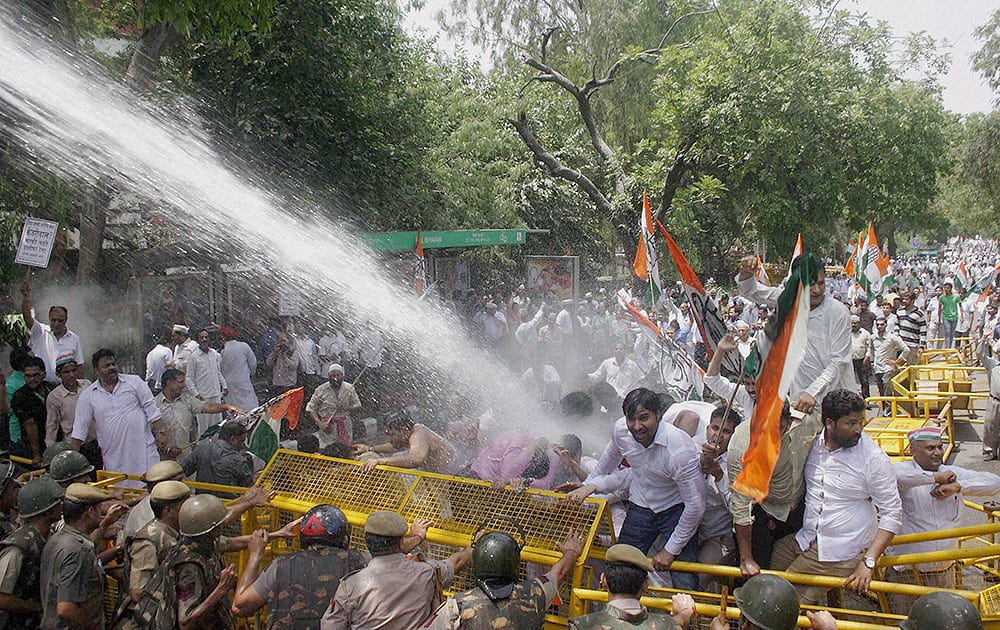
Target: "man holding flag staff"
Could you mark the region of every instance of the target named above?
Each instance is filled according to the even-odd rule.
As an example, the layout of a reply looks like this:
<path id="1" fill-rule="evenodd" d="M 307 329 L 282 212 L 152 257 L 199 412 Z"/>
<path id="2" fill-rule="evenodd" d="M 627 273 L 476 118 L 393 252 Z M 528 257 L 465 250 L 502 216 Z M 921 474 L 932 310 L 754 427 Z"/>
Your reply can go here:
<path id="1" fill-rule="evenodd" d="M 860 390 L 852 369 L 850 313 L 846 306 L 834 299 L 826 299 L 825 271 L 819 266 L 816 278 L 810 283 L 808 332 L 806 352 L 793 379 L 791 389 L 787 392 L 792 409 L 805 414 L 811 414 L 822 401 L 826 393 L 835 389 Z M 782 288 L 762 285 L 756 280 L 757 256 L 750 255 L 743 258 L 737 280 L 741 296 L 772 308 L 776 306 Z"/>

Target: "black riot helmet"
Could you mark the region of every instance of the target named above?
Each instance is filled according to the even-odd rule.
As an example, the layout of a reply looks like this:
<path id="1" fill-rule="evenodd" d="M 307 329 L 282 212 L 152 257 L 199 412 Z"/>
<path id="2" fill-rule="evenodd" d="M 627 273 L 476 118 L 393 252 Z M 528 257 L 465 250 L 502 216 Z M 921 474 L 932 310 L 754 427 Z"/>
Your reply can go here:
<path id="1" fill-rule="evenodd" d="M 326 504 L 321 504 L 314 507 L 305 514 L 301 522 L 300 535 L 300 544 L 303 549 L 312 545 L 319 545 L 337 547 L 343 549 L 348 549 L 350 540 L 350 525 L 344 512 L 332 505 Z"/>

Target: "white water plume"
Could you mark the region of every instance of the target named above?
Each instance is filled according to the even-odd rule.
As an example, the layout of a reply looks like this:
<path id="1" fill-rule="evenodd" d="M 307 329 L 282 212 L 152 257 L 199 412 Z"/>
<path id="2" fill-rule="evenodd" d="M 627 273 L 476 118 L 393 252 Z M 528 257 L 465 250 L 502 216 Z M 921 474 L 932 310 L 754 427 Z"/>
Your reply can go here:
<path id="1" fill-rule="evenodd" d="M 389 279 L 372 253 L 353 238 L 346 228 L 327 219 L 328 209 L 301 207 L 300 203 L 275 196 L 260 182 L 252 182 L 247 174 L 234 171 L 206 140 L 195 115 L 187 115 L 183 121 L 146 109 L 133 93 L 97 74 L 83 57 L 71 56 L 43 42 L 39 36 L 14 29 L 12 18 L 0 11 L 0 99 L 18 121 L 10 131 L 45 168 L 67 178 L 96 183 L 112 179 L 170 209 L 209 245 L 232 252 L 233 263 L 266 260 L 284 278 L 298 287 L 312 287 L 316 296 L 335 292 L 358 320 L 374 319 L 382 331 L 411 345 L 424 363 L 441 371 L 468 392 L 484 398 L 496 408 L 497 427 L 482 427 L 488 434 L 520 426 L 550 438 L 584 428 L 560 422 L 523 399 L 514 375 L 487 353 L 473 344 L 436 305 L 418 300 Z M 604 434 L 583 437 L 595 447 L 606 441 L 605 429 L 587 432 Z"/>

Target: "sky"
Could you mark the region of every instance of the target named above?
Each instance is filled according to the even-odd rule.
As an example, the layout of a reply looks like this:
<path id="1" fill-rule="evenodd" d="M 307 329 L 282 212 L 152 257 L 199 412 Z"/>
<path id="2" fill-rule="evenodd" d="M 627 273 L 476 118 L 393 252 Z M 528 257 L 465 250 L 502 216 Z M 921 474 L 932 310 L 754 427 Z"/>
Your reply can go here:
<path id="1" fill-rule="evenodd" d="M 943 89 L 943 101 L 946 108 L 960 114 L 992 111 L 992 94 L 981 75 L 972 68 L 970 57 L 981 45 L 973 34 L 974 29 L 987 21 L 993 12 L 1000 9 L 1000 0 L 841 0 L 840 7 L 849 10 L 868 13 L 873 18 L 887 21 L 895 33 L 901 36 L 913 32 L 925 31 L 940 42 L 947 42 L 951 60 L 951 68 L 940 78 Z M 448 4 L 448 0 L 426 0 L 424 9 L 407 14 L 404 25 L 410 33 L 434 36 L 440 33 L 433 16 Z M 454 53 L 456 43 L 440 37 L 437 45 L 446 53 Z M 478 56 L 483 55 L 465 43 L 465 49 Z"/>

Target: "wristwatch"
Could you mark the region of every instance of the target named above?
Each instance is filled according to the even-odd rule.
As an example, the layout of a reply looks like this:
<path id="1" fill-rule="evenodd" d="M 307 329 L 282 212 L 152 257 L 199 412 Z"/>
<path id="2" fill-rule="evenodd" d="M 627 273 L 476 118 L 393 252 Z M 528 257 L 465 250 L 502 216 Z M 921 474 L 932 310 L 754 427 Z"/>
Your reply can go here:
<path id="1" fill-rule="evenodd" d="M 876 566 L 876 559 L 868 556 L 864 556 L 863 560 L 866 567 L 871 570 L 874 570 Z"/>

